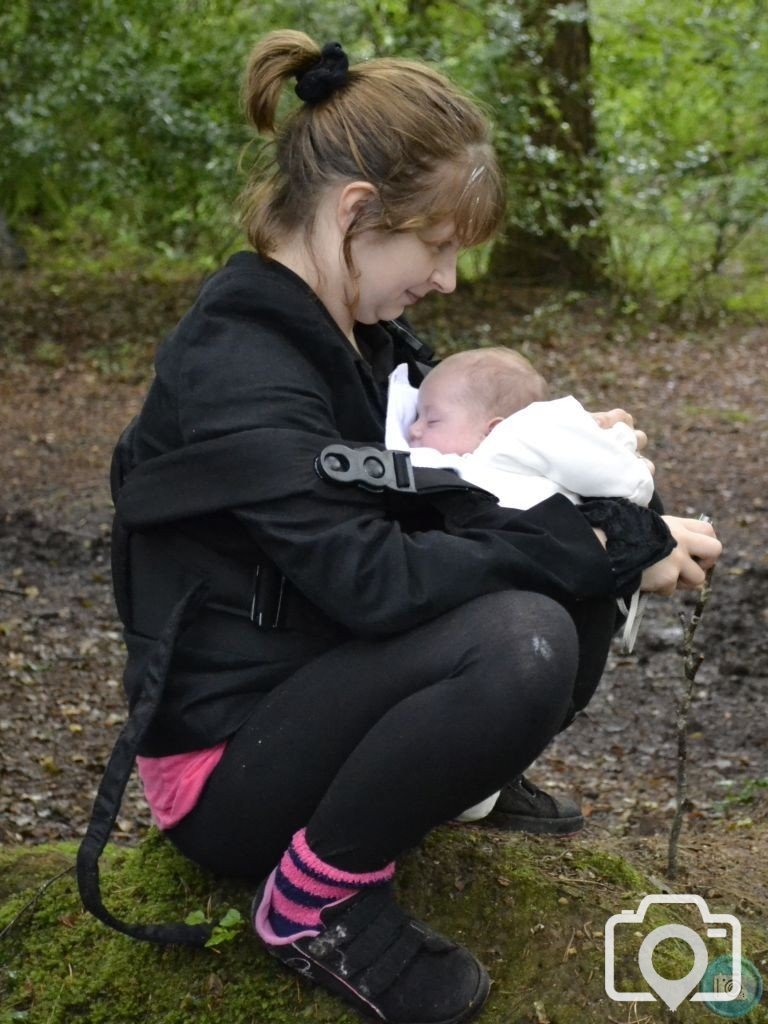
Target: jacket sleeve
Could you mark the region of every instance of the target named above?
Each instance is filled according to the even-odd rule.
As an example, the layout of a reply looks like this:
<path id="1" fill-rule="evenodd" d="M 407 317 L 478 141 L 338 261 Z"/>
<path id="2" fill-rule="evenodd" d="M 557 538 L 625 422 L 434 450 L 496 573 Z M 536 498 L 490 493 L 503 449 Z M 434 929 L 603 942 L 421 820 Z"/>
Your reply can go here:
<path id="1" fill-rule="evenodd" d="M 572 508 L 538 506 L 538 515 L 531 514 L 499 530 L 460 528 L 448 532 L 437 529 L 405 533 L 397 522 L 383 515 L 377 501 L 367 502 L 359 496 L 318 494 L 294 494 L 287 517 L 282 507 L 242 509 L 237 513 L 257 541 L 292 582 L 325 613 L 353 631 L 365 635 L 390 634 L 413 626 L 483 594 L 506 589 L 528 589 L 571 600 L 615 593 L 615 582 L 607 557 L 583 518 L 571 523 Z M 334 486 L 320 482 L 322 491 Z"/>
<path id="2" fill-rule="evenodd" d="M 245 358 L 243 345 L 226 335 L 219 339 L 215 359 L 186 359 L 177 413 L 186 444 L 240 432 L 254 441 L 247 460 L 225 472 L 248 471 L 253 477 L 253 499 L 232 510 L 256 545 L 304 595 L 329 616 L 359 635 L 384 635 L 410 628 L 484 593 L 512 588 L 537 590 L 565 600 L 613 594 L 615 583 L 607 556 L 581 514 L 560 496 L 522 514 L 506 510 L 494 529 L 493 508 L 485 508 L 482 528 L 450 511 L 448 528 L 407 532 L 394 517 L 383 495 L 327 482 L 315 472 L 315 459 L 325 445 L 339 440 L 328 382 L 293 349 L 270 346 L 253 336 Z"/>

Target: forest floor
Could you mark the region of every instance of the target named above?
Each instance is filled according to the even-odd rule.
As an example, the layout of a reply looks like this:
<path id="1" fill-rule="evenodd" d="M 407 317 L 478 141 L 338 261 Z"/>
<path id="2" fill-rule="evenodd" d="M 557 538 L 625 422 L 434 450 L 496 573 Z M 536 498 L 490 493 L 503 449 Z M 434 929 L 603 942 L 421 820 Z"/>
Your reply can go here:
<path id="1" fill-rule="evenodd" d="M 34 843 L 81 836 L 106 757 L 125 717 L 121 686 L 122 644 L 110 590 L 108 464 L 118 433 L 138 409 L 151 371 L 151 350 L 188 302 L 196 282 L 160 286 L 133 274 L 99 283 L 49 284 L 20 274 L 0 280 L 0 481 L 0 843 Z M 764 918 L 768 904 L 768 589 L 768 403 L 766 399 L 767 327 L 756 324 L 683 329 L 617 321 L 597 303 L 544 305 L 541 297 L 465 293 L 419 310 L 416 326 L 444 351 L 489 340 L 521 346 L 551 381 L 554 394 L 573 393 L 591 408 L 628 407 L 651 439 L 648 453 L 657 467 L 657 483 L 670 512 L 713 515 L 725 548 L 695 643 L 704 660 L 698 672 L 688 726 L 689 803 L 681 841 L 679 889 L 687 885 Z M 587 713 L 563 733 L 529 773 L 539 784 L 580 797 L 589 822 L 581 842 L 601 844 L 626 855 L 661 883 L 675 796 L 677 702 L 682 691 L 681 621 L 692 613 L 693 595 L 649 601 L 634 654 L 625 655 L 617 639 L 603 682 Z M 116 840 L 133 844 L 146 830 L 149 816 L 132 781 L 117 824 Z"/>

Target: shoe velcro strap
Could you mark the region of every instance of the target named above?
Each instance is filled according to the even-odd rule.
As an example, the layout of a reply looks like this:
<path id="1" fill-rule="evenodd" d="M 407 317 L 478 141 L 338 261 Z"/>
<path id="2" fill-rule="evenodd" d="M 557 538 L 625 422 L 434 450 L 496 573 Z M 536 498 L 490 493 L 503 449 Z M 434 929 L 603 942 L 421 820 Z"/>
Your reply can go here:
<path id="1" fill-rule="evenodd" d="M 390 948 L 396 943 L 400 935 L 409 925 L 412 919 L 396 904 L 390 900 L 379 911 L 378 916 L 368 921 L 365 927 L 345 943 L 344 958 L 351 976 L 366 970 L 373 964 Z M 346 932 L 347 923 L 345 919 L 343 926 Z"/>
<path id="2" fill-rule="evenodd" d="M 338 913 L 323 917 L 324 924 L 330 929 L 343 928 L 344 936 L 344 946 L 347 947 L 361 933 L 365 931 L 382 915 L 389 917 L 390 908 L 398 916 L 400 927 L 407 918 L 401 909 L 394 903 L 390 887 L 386 885 L 376 887 L 365 893 L 363 897 L 352 901 Z M 390 925 L 390 935 L 396 929 Z"/>
<path id="3" fill-rule="evenodd" d="M 391 987 L 409 966 L 427 942 L 428 935 L 413 920 L 402 930 L 393 944 L 364 972 L 355 978 L 355 987 L 368 996 L 375 998 Z M 452 944 L 445 942 L 446 948 L 454 948 Z"/>

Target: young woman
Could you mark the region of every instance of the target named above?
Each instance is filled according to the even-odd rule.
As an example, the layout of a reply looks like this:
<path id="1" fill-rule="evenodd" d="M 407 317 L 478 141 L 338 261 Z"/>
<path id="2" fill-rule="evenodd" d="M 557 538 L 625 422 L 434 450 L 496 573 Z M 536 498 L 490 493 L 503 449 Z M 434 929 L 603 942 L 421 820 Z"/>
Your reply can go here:
<path id="1" fill-rule="evenodd" d="M 608 501 L 577 508 L 559 494 L 525 513 L 501 509 L 485 493 L 435 485 L 425 498 L 400 482 L 381 490 L 345 485 L 323 470 L 370 444 L 382 449 L 387 375 L 405 359 L 418 383 L 429 356 L 397 318 L 431 291 L 453 292 L 458 251 L 489 238 L 502 221 L 503 189 L 484 119 L 474 105 L 433 69 L 405 61 L 381 59 L 351 67 L 338 43 L 319 48 L 300 32 L 271 33 L 255 47 L 248 66 L 244 100 L 253 125 L 276 140 L 273 173 L 248 189 L 244 226 L 255 251 L 241 252 L 205 285 L 196 303 L 158 351 L 156 375 L 140 415 L 117 449 L 115 583 L 129 653 L 125 681 L 140 740 L 140 771 L 154 816 L 181 852 L 216 872 L 261 880 L 253 907 L 256 935 L 278 959 L 382 1020 L 398 1024 L 461 1022 L 476 1014 L 489 991 L 488 975 L 470 952 L 436 934 L 395 905 L 390 885 L 397 858 L 432 829 L 518 777 L 598 684 L 614 623 L 614 597 L 637 587 L 663 592 L 699 585 L 721 549 L 710 526 Z M 570 827 L 579 812 L 519 786 L 508 789 L 510 823 L 539 818 L 540 829 Z M 294 83 L 300 102 L 284 120 L 276 120 L 283 88 Z"/>

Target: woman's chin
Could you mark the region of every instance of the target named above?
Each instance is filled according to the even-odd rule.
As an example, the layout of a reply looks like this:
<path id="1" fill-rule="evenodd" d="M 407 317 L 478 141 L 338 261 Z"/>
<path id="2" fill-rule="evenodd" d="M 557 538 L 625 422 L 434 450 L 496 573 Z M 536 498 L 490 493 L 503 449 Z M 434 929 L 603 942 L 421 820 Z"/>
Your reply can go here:
<path id="1" fill-rule="evenodd" d="M 379 309 L 374 313 L 367 313 L 363 311 L 358 311 L 357 316 L 357 321 L 363 324 L 371 325 L 396 319 L 402 315 L 406 307 L 405 303 L 392 304 Z"/>

